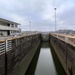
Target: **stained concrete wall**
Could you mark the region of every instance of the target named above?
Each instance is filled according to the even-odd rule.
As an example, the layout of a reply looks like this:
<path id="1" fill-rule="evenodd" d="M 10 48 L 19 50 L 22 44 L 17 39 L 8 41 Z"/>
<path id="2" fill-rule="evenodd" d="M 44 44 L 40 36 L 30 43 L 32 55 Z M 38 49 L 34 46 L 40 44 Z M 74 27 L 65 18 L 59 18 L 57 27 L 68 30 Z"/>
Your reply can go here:
<path id="1" fill-rule="evenodd" d="M 35 34 L 37 35 L 32 35 L 27 37 L 28 41 L 26 40 L 25 44 L 21 47 L 25 46 L 23 47 L 25 47 L 25 52 L 26 50 L 25 55 L 24 57 L 23 55 L 23 57 L 19 63 L 13 68 L 13 73 L 12 71 L 11 75 L 24 75 L 27 70 L 28 66 L 30 65 L 31 61 L 34 56 L 35 53 L 37 49 L 40 44 L 40 34 Z M 22 55 L 24 54 L 23 52 Z M 9 75 L 10 75 L 10 74 L 9 73 Z"/>
<path id="2" fill-rule="evenodd" d="M 70 44 L 65 42 L 65 41 L 58 39 L 58 38 L 51 35 L 50 36 L 50 41 L 59 59 L 64 69 L 67 74 L 68 75 L 75 75 L 75 57 L 74 59 L 75 55 L 75 47 L 74 46 Z"/>
<path id="3" fill-rule="evenodd" d="M 13 75 L 24 75 L 26 72 L 33 58 L 38 47 L 40 43 L 40 41 L 37 41 L 39 42 L 35 42 L 37 43 L 33 45 L 35 46 L 31 49 L 31 51 L 26 54 L 26 55 L 18 65 L 14 68 L 12 73 L 10 74 Z"/>
<path id="4" fill-rule="evenodd" d="M 49 37 L 49 33 L 48 32 L 44 33 L 46 32 L 41 32 L 41 40 L 44 41 L 49 41 L 50 40 Z"/>
<path id="5" fill-rule="evenodd" d="M 0 51 L 1 49 L 0 55 L 1 59 L 0 57 L 0 75 L 24 75 L 33 57 L 40 43 L 40 34 L 32 34 L 30 35 L 25 36 L 27 35 L 25 35 L 11 38 L 7 39 L 4 41 L 2 42 L 4 43 L 0 42 Z"/>

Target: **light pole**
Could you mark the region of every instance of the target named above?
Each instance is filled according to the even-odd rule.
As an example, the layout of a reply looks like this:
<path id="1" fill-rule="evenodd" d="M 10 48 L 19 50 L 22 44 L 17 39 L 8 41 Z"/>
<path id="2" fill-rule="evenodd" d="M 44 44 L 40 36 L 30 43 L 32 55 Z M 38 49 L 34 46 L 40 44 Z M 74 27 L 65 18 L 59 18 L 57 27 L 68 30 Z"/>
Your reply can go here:
<path id="1" fill-rule="evenodd" d="M 29 21 L 30 29 L 31 32 L 31 21 Z"/>
<path id="2" fill-rule="evenodd" d="M 54 8 L 55 12 L 55 32 L 57 30 L 56 19 L 56 12 L 57 8 Z"/>

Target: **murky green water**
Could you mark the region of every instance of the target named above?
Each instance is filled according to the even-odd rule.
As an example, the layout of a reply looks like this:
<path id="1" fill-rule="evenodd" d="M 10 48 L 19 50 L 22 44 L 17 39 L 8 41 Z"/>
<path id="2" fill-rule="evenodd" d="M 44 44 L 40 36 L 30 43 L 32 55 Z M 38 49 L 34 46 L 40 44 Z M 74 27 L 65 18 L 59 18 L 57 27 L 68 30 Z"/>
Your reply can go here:
<path id="1" fill-rule="evenodd" d="M 40 47 L 40 49 L 39 47 L 29 67 L 25 75 L 66 75 L 66 74 L 59 60 L 52 47 L 51 48 L 49 42 L 43 42 Z"/>

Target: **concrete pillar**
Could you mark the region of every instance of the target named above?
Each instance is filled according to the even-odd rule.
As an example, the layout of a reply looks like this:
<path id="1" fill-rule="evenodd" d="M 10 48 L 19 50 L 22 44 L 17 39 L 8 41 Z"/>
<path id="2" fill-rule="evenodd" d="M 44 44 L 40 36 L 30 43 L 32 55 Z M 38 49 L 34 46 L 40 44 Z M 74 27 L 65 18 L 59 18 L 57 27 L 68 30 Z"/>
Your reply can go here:
<path id="1" fill-rule="evenodd" d="M 11 30 L 10 31 L 10 35 L 12 35 Z M 10 24 L 10 27 L 12 27 L 12 24 Z"/>

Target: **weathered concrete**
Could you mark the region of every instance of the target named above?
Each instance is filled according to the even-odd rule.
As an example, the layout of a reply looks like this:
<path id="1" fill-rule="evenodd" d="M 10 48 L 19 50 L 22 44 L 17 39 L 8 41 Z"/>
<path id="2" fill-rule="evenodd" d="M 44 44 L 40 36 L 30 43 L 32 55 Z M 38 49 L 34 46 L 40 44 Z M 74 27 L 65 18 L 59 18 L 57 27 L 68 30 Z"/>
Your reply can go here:
<path id="1" fill-rule="evenodd" d="M 10 74 L 13 75 L 24 75 L 28 68 L 31 62 L 32 58 L 33 58 L 38 47 L 40 43 L 40 41 L 38 41 L 35 45 L 34 43 L 34 47 L 31 49 L 31 51 L 27 53 L 27 54 L 19 64 L 14 68 L 12 73 Z"/>
<path id="2" fill-rule="evenodd" d="M 52 35 L 50 35 L 50 41 L 59 59 L 64 69 L 67 74 L 68 75 L 75 75 L 75 57 L 74 59 L 75 55 L 75 48 L 72 44 L 68 43 L 64 40 L 59 39 L 59 38 Z"/>
<path id="3" fill-rule="evenodd" d="M 10 38 L 5 40 L 6 41 L 1 41 L 0 44 L 0 58 L 1 56 L 0 61 L 0 75 L 24 75 L 24 74 L 26 71 L 34 55 L 36 51 L 38 46 L 39 46 L 40 42 L 40 34 L 33 34 L 29 35 L 26 36 L 26 35 Z"/>
<path id="4" fill-rule="evenodd" d="M 44 41 L 49 41 L 50 40 L 49 37 L 49 33 L 47 32 L 41 32 L 41 40 Z"/>

